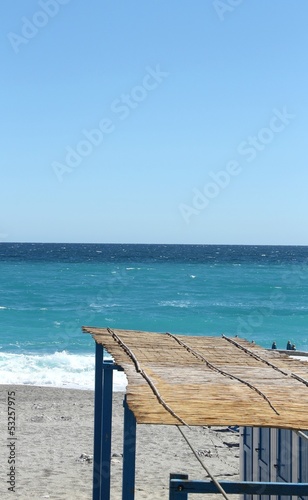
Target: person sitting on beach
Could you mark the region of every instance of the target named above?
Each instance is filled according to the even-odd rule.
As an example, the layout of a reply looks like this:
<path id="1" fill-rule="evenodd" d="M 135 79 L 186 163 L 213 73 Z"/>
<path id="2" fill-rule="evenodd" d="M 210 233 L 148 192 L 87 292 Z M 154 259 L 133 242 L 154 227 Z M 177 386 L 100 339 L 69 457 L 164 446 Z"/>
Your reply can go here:
<path id="1" fill-rule="evenodd" d="M 290 341 L 291 340 L 288 340 L 286 348 L 286 350 L 292 350 L 292 345 Z"/>
<path id="2" fill-rule="evenodd" d="M 271 346 L 272 349 L 277 349 L 277 346 L 275 340 L 272 344 L 272 348 Z"/>
<path id="3" fill-rule="evenodd" d="M 292 344 L 291 349 L 292 350 L 296 350 L 296 348 L 295 344 Z"/>

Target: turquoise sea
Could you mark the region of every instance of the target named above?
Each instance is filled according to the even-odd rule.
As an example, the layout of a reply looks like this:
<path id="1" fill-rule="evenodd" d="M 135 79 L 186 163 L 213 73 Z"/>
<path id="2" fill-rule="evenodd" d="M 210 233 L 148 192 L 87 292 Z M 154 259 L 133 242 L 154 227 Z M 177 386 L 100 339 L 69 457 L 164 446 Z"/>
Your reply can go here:
<path id="1" fill-rule="evenodd" d="M 94 342 L 90 336 L 82 333 L 82 325 L 164 332 L 168 331 L 177 334 L 219 336 L 223 334 L 243 337 L 269 348 L 275 339 L 278 348 L 285 348 L 288 339 L 300 350 L 308 350 L 308 247 L 289 246 L 167 245 L 72 244 L 48 244 L 0 243 L 0 322 L 1 326 L 0 349 L 0 383 L 15 383 L 92 389 L 94 380 Z M 125 382 L 122 374 L 117 374 L 115 390 L 123 388 Z"/>

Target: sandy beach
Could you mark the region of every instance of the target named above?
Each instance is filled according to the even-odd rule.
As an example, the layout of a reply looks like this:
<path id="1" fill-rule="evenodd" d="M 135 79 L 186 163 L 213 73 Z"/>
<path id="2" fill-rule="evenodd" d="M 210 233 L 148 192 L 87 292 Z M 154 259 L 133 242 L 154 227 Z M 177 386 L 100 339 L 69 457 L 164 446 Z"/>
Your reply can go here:
<path id="1" fill-rule="evenodd" d="M 2 385 L 0 389 L 0 417 L 1 439 L 0 467 L 1 475 L 0 494 L 1 498 L 71 500 L 92 500 L 92 461 L 86 458 L 93 454 L 93 433 L 94 393 L 90 391 L 42 387 Z M 187 444 L 176 426 L 139 425 L 137 429 L 136 500 L 146 499 L 151 500 L 168 499 L 169 474 L 173 472 L 189 474 L 190 479 L 206 479 L 207 474 Z M 196 427 L 182 429 L 202 461 L 216 478 L 235 480 L 239 477 L 239 460 L 238 435 L 220 427 Z M 123 393 L 115 392 L 114 396 L 113 417 L 112 468 L 112 500 L 121 500 L 121 475 L 122 465 Z M 10 392 L 16 416 L 15 442 L 8 433 L 8 396 Z M 8 490 L 11 472 L 15 491 Z M 191 498 L 200 499 L 205 495 L 191 495 Z M 217 499 L 222 498 L 220 494 L 211 496 Z"/>

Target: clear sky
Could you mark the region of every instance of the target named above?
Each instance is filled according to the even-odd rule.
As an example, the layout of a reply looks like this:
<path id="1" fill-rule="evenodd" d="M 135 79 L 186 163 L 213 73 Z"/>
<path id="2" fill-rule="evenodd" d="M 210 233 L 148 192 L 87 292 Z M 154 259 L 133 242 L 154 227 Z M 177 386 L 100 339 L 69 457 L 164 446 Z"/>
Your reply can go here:
<path id="1" fill-rule="evenodd" d="M 308 131 L 307 0 L 90 0 L 6 0 L 1 5 L 1 171 L 0 241 L 46 242 L 250 244 L 308 244 L 306 224 L 308 211 L 308 185 L 307 144 Z"/>

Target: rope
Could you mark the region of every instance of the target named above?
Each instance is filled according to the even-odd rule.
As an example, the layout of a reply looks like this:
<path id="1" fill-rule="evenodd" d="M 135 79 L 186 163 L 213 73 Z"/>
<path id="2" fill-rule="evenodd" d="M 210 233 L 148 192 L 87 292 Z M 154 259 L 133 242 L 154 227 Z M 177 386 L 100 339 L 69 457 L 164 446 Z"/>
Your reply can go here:
<path id="1" fill-rule="evenodd" d="M 286 372 L 281 369 L 260 356 L 256 354 L 252 351 L 244 347 L 243 346 L 232 339 L 228 337 L 223 334 L 222 337 L 223 338 L 229 342 L 233 344 L 238 348 L 242 350 L 246 353 L 258 360 L 264 363 L 288 377 L 291 377 L 297 380 L 307 386 L 308 386 L 308 381 L 296 374 L 292 372 Z"/>
<path id="2" fill-rule="evenodd" d="M 291 377 L 301 382 L 307 386 L 308 386 L 308 381 L 304 379 L 296 374 L 292 372 L 291 373 Z"/>
<path id="3" fill-rule="evenodd" d="M 157 389 L 154 383 L 151 379 L 141 367 L 135 355 L 129 348 L 114 331 L 107 327 L 107 331 L 111 334 L 113 338 L 130 358 L 133 362 L 135 366 L 136 372 L 140 374 L 146 381 L 152 390 L 152 391 L 157 398 L 161 405 L 175 418 L 184 425 L 188 427 L 188 424 L 172 410 L 172 409 L 164 400 Z"/>
<path id="4" fill-rule="evenodd" d="M 139 363 L 136 357 L 133 353 L 129 348 L 114 331 L 109 328 L 107 328 L 108 333 L 110 333 L 114 339 L 132 360 L 135 366 L 137 373 L 141 373 L 142 371 L 140 367 Z"/>
<path id="5" fill-rule="evenodd" d="M 279 412 L 275 408 L 267 396 L 263 392 L 253 385 L 237 376 L 233 375 L 226 371 L 222 370 L 211 363 L 202 355 L 197 351 L 193 349 L 188 345 L 182 341 L 177 337 L 167 332 L 166 334 L 178 342 L 182 346 L 187 349 L 187 351 L 194 355 L 196 358 L 206 363 L 209 368 L 231 379 L 234 379 L 247 386 L 259 394 L 269 405 L 276 414 L 279 415 Z"/>
<path id="6" fill-rule="evenodd" d="M 242 350 L 247 354 L 251 356 L 255 359 L 264 363 L 286 376 L 289 376 L 289 373 L 282 370 L 278 367 L 255 353 L 247 348 L 244 347 L 240 344 L 232 339 L 228 337 L 223 334 L 222 338 L 236 346 L 238 348 Z"/>
<path id="7" fill-rule="evenodd" d="M 305 432 L 298 430 L 294 430 L 293 428 L 293 432 L 294 432 L 300 437 L 306 440 L 308 440 L 308 435 L 304 433 Z"/>
<path id="8" fill-rule="evenodd" d="M 226 500 L 230 500 L 230 497 L 228 497 L 225 491 L 220 484 L 216 479 L 211 473 L 210 471 L 201 460 L 198 455 L 197 453 L 180 427 L 177 425 L 178 430 L 179 430 L 186 442 L 204 470 L 206 471 L 207 475 L 211 478 L 212 482 L 216 485 L 217 488 Z"/>

